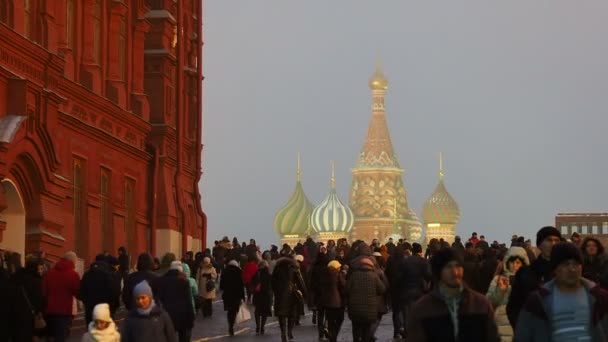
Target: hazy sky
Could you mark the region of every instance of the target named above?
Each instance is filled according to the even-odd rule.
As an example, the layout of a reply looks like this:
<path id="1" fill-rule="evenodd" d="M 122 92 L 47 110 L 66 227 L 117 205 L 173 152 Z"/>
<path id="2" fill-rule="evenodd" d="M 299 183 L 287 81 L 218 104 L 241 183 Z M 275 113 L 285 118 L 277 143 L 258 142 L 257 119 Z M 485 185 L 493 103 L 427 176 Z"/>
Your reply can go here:
<path id="1" fill-rule="evenodd" d="M 514 233 L 532 236 L 541 225 L 553 224 L 555 213 L 567 211 L 607 211 L 608 180 L 608 1 L 365 1 L 361 0 L 251 1 L 205 0 L 204 5 L 204 142 L 202 191 L 210 242 L 224 235 L 237 236 L 242 240 L 254 237 L 265 246 L 279 241 L 272 224 L 276 211 L 287 201 L 295 186 L 296 152 L 302 152 L 304 190 L 312 202 L 318 204 L 329 191 L 330 160 L 336 160 L 337 187 L 342 200 L 347 204 L 353 166 L 364 141 L 371 114 L 368 80 L 379 58 L 390 83 L 386 100 L 387 114 L 392 140 L 402 166 L 410 205 L 420 216 L 422 205 L 434 189 L 438 179 L 438 153 L 443 152 L 447 188 L 460 205 L 461 215 L 458 233 L 468 237 L 473 230 L 503 242 Z"/>

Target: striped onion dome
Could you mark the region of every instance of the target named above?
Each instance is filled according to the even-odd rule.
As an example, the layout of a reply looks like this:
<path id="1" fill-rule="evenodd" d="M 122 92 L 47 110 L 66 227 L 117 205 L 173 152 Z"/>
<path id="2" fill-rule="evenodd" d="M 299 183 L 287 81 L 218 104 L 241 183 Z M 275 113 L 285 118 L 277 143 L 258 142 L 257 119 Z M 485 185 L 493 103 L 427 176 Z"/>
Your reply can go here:
<path id="1" fill-rule="evenodd" d="M 305 194 L 301 181 L 301 175 L 298 157 L 298 172 L 296 186 L 292 195 L 285 205 L 276 213 L 274 220 L 274 226 L 277 233 L 282 236 L 289 235 L 308 235 L 310 228 L 310 219 L 314 206 Z"/>
<path id="2" fill-rule="evenodd" d="M 314 228 L 317 233 L 332 232 L 341 232 L 348 233 L 352 229 L 354 222 L 354 216 L 350 208 L 342 203 L 337 194 L 335 187 L 335 180 L 333 162 L 332 167 L 331 189 L 329 193 L 321 203 L 313 210 L 311 218 L 312 227 Z"/>
<path id="3" fill-rule="evenodd" d="M 458 205 L 446 188 L 443 181 L 443 177 L 441 175 L 440 180 L 433 193 L 425 203 L 423 209 L 423 219 L 426 224 L 432 223 L 447 224 L 456 224 L 459 220 L 460 214 Z"/>
<path id="4" fill-rule="evenodd" d="M 408 221 L 409 231 L 409 241 L 414 242 L 419 241 L 422 236 L 422 225 L 416 214 L 414 210 L 410 208 L 408 208 L 409 217 L 407 221 Z"/>

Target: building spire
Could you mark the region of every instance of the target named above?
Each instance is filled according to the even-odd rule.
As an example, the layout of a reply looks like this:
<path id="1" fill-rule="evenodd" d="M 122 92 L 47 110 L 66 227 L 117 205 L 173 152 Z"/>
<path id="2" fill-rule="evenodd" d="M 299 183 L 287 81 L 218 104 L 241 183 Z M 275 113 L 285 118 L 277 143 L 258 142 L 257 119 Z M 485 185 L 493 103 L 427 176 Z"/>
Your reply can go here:
<path id="1" fill-rule="evenodd" d="M 299 151 L 297 154 L 297 182 L 301 182 L 301 173 L 302 175 L 301 168 L 301 157 Z"/>
<path id="2" fill-rule="evenodd" d="M 335 163 L 332 159 L 331 164 L 331 189 L 334 190 L 335 190 L 336 186 L 335 169 Z"/>
<path id="3" fill-rule="evenodd" d="M 444 178 L 443 163 L 442 153 L 440 151 L 439 156 L 439 175 L 440 181 L 443 181 Z"/>

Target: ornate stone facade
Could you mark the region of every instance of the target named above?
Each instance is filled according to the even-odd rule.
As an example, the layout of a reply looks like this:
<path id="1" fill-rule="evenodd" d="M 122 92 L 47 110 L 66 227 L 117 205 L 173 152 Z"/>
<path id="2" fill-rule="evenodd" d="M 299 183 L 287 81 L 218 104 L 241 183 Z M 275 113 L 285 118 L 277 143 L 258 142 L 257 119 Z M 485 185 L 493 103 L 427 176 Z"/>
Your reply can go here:
<path id="1" fill-rule="evenodd" d="M 402 178 L 404 171 L 400 166 L 392 145 L 385 115 L 385 97 L 388 86 L 388 82 L 379 66 L 369 81 L 372 96 L 372 115 L 366 140 L 362 149 L 356 166 L 352 171 L 353 179 L 350 196 L 350 206 L 355 216 L 355 220 L 351 235 L 352 240 L 360 239 L 368 242 L 375 238 L 385 240 L 390 236 L 400 235 L 404 237 L 409 237 L 409 226 L 410 214 L 407 199 L 407 193 Z"/>
<path id="2" fill-rule="evenodd" d="M 194 0 L 135 0 L 131 1 L 87 0 L 28 1 L 4 0 L 0 6 L 0 187 L 0 227 L 5 227 L 0 238 L 0 249 L 14 249 L 23 254 L 44 249 L 52 260 L 73 249 L 87 263 L 104 250 L 115 253 L 118 247 L 125 245 L 133 256 L 146 250 L 158 254 L 170 251 L 179 254 L 187 250 L 202 250 L 206 239 L 206 217 L 202 210 L 198 185 L 201 176 L 202 128 L 202 3 Z M 21 243 L 7 242 L 10 237 Z M 7 218 L 15 224 L 6 225 Z"/>

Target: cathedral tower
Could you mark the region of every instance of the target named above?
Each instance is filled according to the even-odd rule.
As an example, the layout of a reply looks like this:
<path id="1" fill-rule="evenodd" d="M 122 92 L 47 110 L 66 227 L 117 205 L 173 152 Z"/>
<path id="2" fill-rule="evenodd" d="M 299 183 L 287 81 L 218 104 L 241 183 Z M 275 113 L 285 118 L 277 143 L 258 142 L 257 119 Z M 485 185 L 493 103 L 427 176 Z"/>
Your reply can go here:
<path id="1" fill-rule="evenodd" d="M 369 81 L 372 98 L 372 114 L 366 140 L 360 153 L 356 166 L 352 171 L 353 179 L 350 197 L 350 205 L 355 217 L 354 224 L 351 235 L 352 240 L 363 240 L 369 243 L 374 237 L 383 241 L 390 236 L 400 235 L 404 237 L 409 237 L 409 228 L 410 214 L 407 201 L 406 191 L 402 178 L 404 171 L 400 166 L 391 141 L 385 114 L 385 97 L 388 87 L 388 81 L 384 75 L 379 64 Z"/>

